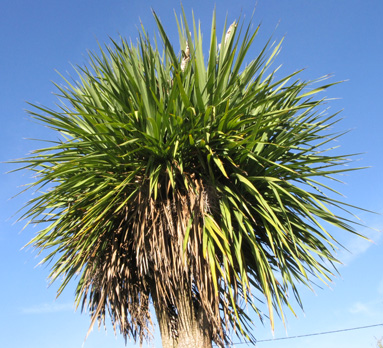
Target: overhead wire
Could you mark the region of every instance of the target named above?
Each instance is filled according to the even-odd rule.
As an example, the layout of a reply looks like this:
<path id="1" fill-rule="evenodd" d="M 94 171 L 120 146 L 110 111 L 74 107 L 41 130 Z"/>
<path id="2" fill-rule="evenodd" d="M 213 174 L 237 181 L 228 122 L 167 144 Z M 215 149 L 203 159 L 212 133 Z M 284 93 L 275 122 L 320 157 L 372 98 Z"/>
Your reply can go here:
<path id="1" fill-rule="evenodd" d="M 380 324 L 376 324 L 365 326 L 356 327 L 343 329 L 328 331 L 299 335 L 288 337 L 281 337 L 277 338 L 269 339 L 256 340 L 256 344 L 259 343 L 284 340 L 301 338 L 306 337 L 322 335 L 339 333 L 342 332 L 358 330 L 370 328 L 374 327 L 383 326 L 383 323 L 378 323 Z M 237 343 L 233 343 L 233 346 L 237 345 L 248 344 L 250 343 L 248 342 L 239 342 Z"/>

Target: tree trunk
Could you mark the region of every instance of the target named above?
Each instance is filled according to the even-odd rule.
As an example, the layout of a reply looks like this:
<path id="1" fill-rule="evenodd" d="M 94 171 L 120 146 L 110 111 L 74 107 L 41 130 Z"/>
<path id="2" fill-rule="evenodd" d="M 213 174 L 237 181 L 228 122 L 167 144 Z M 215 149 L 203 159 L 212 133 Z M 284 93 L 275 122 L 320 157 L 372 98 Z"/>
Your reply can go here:
<path id="1" fill-rule="evenodd" d="M 176 301 L 177 313 L 171 313 L 168 308 L 160 307 L 154 290 L 152 292 L 152 297 L 155 310 L 161 334 L 162 344 L 162 348 L 212 348 L 212 338 L 210 326 L 202 308 L 196 308 L 190 295 L 185 291 L 179 291 Z"/>

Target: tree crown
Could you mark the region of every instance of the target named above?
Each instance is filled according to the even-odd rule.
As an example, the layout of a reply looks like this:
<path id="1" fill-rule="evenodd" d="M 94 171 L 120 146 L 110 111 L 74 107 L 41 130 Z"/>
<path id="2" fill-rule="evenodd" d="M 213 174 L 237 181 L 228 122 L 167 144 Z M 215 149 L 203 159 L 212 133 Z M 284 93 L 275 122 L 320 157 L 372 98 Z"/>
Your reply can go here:
<path id="1" fill-rule="evenodd" d="M 61 139 L 19 161 L 36 173 L 37 179 L 31 186 L 40 193 L 27 204 L 23 217 L 34 223 L 47 223 L 29 243 L 40 250 L 52 250 L 41 262 L 54 261 L 50 276 L 53 281 L 63 276 L 59 294 L 73 277 L 79 276 L 76 297 L 77 304 L 90 311 L 93 324 L 97 319 L 103 321 L 108 310 L 112 321 L 125 337 L 131 335 L 140 341 L 148 336 L 150 319 L 149 300 L 155 297 L 161 308 L 173 308 L 176 314 L 180 311 L 179 292 L 186 292 L 196 307 L 204 310 L 212 327 L 212 340 L 221 345 L 229 341 L 230 327 L 240 336 L 253 340 L 251 318 L 245 313 L 245 306 L 251 308 L 263 319 L 257 298 L 265 298 L 270 322 L 273 326 L 275 311 L 283 316 L 285 305 L 292 310 L 289 291 L 301 305 L 296 285 L 304 284 L 310 287 L 314 278 L 330 281 L 333 271 L 327 267 L 337 260 L 333 254 L 337 243 L 325 223 L 355 234 L 353 220 L 330 211 L 331 207 L 347 213 L 350 206 L 326 194 L 337 194 L 323 179 L 337 180 L 335 175 L 354 169 L 346 168 L 351 156 L 332 155 L 330 143 L 340 135 L 331 133 L 330 128 L 337 120 L 337 114 L 328 114 L 321 108 L 326 100 L 317 96 L 333 84 L 310 87 L 324 79 L 306 82 L 298 79 L 299 71 L 277 80 L 274 71 L 266 72 L 279 51 L 281 42 L 268 49 L 269 43 L 245 66 L 245 58 L 258 32 L 238 21 L 225 28 L 218 45 L 215 14 L 212 20 L 209 52 L 206 60 L 202 48 L 202 33 L 195 21 L 190 29 L 184 13 L 177 21 L 182 54 L 176 54 L 160 21 L 154 12 L 163 48 L 161 53 L 157 39 L 151 42 L 143 27 L 136 45 L 123 39 L 90 56 L 90 67 L 78 68 L 79 81 L 62 86 L 56 85 L 64 102 L 56 110 L 34 105 L 31 115 L 62 135 Z"/>

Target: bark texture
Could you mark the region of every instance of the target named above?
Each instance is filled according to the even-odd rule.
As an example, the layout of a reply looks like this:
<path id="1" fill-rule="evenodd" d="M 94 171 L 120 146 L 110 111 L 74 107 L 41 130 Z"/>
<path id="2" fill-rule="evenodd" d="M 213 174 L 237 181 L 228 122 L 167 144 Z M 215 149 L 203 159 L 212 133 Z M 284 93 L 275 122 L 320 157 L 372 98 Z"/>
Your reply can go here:
<path id="1" fill-rule="evenodd" d="M 202 308 L 195 303 L 194 302 L 187 291 L 177 292 L 176 304 L 170 304 L 166 309 L 163 305 L 161 308 L 155 294 L 152 296 L 155 310 L 160 329 L 163 348 L 212 348 L 212 331 L 206 316 Z M 173 306 L 177 308 L 177 312 L 172 311 Z"/>

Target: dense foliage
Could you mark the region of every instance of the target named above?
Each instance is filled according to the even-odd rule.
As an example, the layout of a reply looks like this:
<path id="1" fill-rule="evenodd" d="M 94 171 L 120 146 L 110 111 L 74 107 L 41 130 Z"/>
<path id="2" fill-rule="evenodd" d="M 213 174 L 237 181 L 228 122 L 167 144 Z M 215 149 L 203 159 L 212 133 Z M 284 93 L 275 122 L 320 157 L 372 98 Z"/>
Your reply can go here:
<path id="1" fill-rule="evenodd" d="M 292 293 L 300 304 L 296 285 L 302 283 L 311 286 L 312 277 L 328 281 L 333 273 L 327 266 L 335 260 L 333 253 L 336 242 L 329 233 L 327 223 L 354 233 L 349 220 L 330 211 L 330 206 L 342 209 L 347 206 L 330 196 L 335 193 L 322 179 L 334 179 L 334 175 L 350 170 L 343 165 L 349 161 L 349 156 L 331 155 L 329 143 L 339 135 L 331 135 L 330 128 L 337 120 L 336 115 L 327 115 L 322 107 L 324 100 L 317 95 L 331 85 L 320 85 L 313 90 L 312 83 L 298 80 L 299 71 L 277 81 L 274 71 L 267 72 L 281 45 L 266 45 L 255 59 L 245 60 L 258 31 L 235 23 L 224 30 L 218 46 L 215 15 L 212 21 L 209 53 L 204 57 L 201 29 L 193 20 L 193 27 L 189 28 L 184 13 L 177 21 L 182 52 L 177 56 L 159 19 L 154 13 L 161 39 L 152 42 L 143 28 L 136 45 L 123 39 L 90 56 L 90 67 L 78 68 L 79 82 L 66 81 L 66 87 L 57 85 L 63 103 L 54 110 L 34 105 L 31 115 L 62 135 L 61 139 L 19 161 L 38 175 L 33 185 L 39 194 L 28 203 L 24 217 L 34 223 L 46 223 L 30 244 L 41 250 L 52 250 L 43 262 L 53 261 L 51 280 L 63 279 L 59 294 L 71 279 L 78 276 L 76 302 L 91 313 L 92 321 L 104 320 L 107 311 L 113 323 L 125 337 L 130 336 L 141 341 L 148 336 L 150 317 L 149 304 L 152 299 L 157 309 L 171 311 L 175 327 L 180 324 L 180 296 L 193 303 L 194 309 L 203 311 L 209 323 L 211 340 L 222 346 L 228 341 L 231 328 L 240 336 L 252 339 L 252 322 L 244 308 L 252 308 L 261 319 L 265 316 L 259 309 L 259 300 L 265 299 L 269 311 L 267 315 L 273 325 L 275 311 L 282 314 L 286 305 L 290 307 Z"/>

